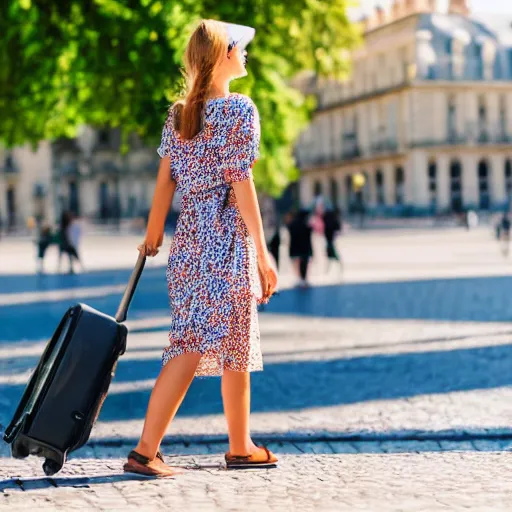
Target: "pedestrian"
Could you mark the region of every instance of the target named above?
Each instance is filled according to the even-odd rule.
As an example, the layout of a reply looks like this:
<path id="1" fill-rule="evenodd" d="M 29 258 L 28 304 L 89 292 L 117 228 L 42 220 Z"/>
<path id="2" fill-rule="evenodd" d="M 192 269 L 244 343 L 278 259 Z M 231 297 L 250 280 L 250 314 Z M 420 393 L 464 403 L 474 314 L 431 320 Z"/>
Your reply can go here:
<path id="1" fill-rule="evenodd" d="M 312 225 L 309 212 L 305 209 L 301 209 L 288 226 L 290 237 L 289 255 L 294 263 L 299 279 L 299 287 L 304 288 L 309 287 L 308 277 L 309 261 L 313 254 L 312 247 Z"/>
<path id="2" fill-rule="evenodd" d="M 341 230 L 341 222 L 339 210 L 336 208 L 326 210 L 323 217 L 325 237 L 326 241 L 326 254 L 328 262 L 327 271 L 330 269 L 330 264 L 333 262 L 338 262 L 342 270 L 342 262 L 335 245 L 335 237 Z"/>
<path id="3" fill-rule="evenodd" d="M 279 270 L 279 253 L 281 242 L 281 238 L 280 234 L 281 226 L 280 221 L 278 221 L 275 231 L 269 242 L 268 247 L 270 253 L 274 259 L 276 265 L 276 269 Z"/>
<path id="4" fill-rule="evenodd" d="M 74 250 L 73 257 L 77 260 L 80 265 L 82 273 L 84 270 L 83 260 L 80 254 L 81 254 L 80 247 L 82 239 L 84 229 L 82 220 L 78 214 L 72 214 L 71 217 L 70 223 L 67 229 L 68 240 L 71 246 Z"/>
<path id="5" fill-rule="evenodd" d="M 171 309 L 170 344 L 164 351 L 162 359 L 163 366 L 151 394 L 141 438 L 124 466 L 125 471 L 154 476 L 173 476 L 177 471 L 166 465 L 159 449 L 162 439 L 195 376 L 222 376 L 222 395 L 229 436 L 229 451 L 225 454 L 226 467 L 274 466 L 278 459 L 266 447 L 257 447 L 251 439 L 249 427 L 250 403 L 250 372 L 263 369 L 257 319 L 257 303 L 267 301 L 273 293 L 277 283 L 277 275 L 266 246 L 262 221 L 252 175 L 252 167 L 258 156 L 260 132 L 258 111 L 249 97 L 228 92 L 230 80 L 247 75 L 245 46 L 254 37 L 254 29 L 204 19 L 191 36 L 185 51 L 185 66 L 188 88 L 185 98 L 170 108 L 158 152 L 161 158 L 156 185 L 145 238 L 138 250 L 146 256 L 155 256 L 162 243 L 166 216 L 176 190 L 181 193 L 182 206 L 170 251 L 167 275 Z"/>
<path id="6" fill-rule="evenodd" d="M 509 257 L 510 239 L 510 235 L 511 223 L 509 214 L 506 210 L 503 215 L 500 222 L 499 227 L 499 237 L 501 241 L 501 247 L 502 253 L 504 257 Z"/>
<path id="7" fill-rule="evenodd" d="M 58 271 L 60 272 L 62 258 L 63 254 L 67 254 L 69 259 L 69 273 L 72 274 L 74 273 L 73 261 L 76 260 L 80 262 L 78 254 L 70 239 L 70 234 L 69 229 L 73 220 L 73 214 L 69 211 L 62 211 L 60 222 L 58 237 L 59 248 L 58 267 Z"/>
<path id="8" fill-rule="evenodd" d="M 46 252 L 49 246 L 55 242 L 55 238 L 51 228 L 48 224 L 42 226 L 37 242 L 38 251 L 37 264 L 37 274 L 44 274 L 44 260 Z"/>

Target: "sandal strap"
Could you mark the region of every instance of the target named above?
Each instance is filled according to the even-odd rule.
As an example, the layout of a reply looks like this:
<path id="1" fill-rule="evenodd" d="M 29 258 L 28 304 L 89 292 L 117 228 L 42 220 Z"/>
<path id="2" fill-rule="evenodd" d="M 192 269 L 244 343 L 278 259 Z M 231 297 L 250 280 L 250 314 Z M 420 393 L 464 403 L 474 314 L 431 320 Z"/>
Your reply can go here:
<path id="1" fill-rule="evenodd" d="M 248 461 L 251 459 L 252 455 L 236 455 L 226 454 L 225 458 L 227 462 L 228 461 Z M 262 445 L 258 445 L 257 447 L 264 450 L 266 454 L 267 458 L 266 462 L 270 461 L 271 459 L 271 455 L 270 451 L 266 446 Z"/>
<path id="2" fill-rule="evenodd" d="M 148 457 L 144 456 L 137 452 L 133 450 L 128 454 L 128 459 L 132 459 L 141 464 L 145 466 L 147 466 L 151 461 Z"/>

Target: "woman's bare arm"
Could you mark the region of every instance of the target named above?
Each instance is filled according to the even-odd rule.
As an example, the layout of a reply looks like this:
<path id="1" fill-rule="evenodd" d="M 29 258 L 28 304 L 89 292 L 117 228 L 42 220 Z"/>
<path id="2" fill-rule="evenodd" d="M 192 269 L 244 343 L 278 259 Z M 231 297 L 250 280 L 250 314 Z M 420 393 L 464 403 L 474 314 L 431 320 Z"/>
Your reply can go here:
<path id="1" fill-rule="evenodd" d="M 268 252 L 264 235 L 263 226 L 256 192 L 253 180 L 249 179 L 238 182 L 233 182 L 231 185 L 234 191 L 239 211 L 255 244 L 258 257 L 258 267 L 262 288 L 263 300 L 267 301 L 275 291 L 277 284 L 277 274 Z"/>
<path id="2" fill-rule="evenodd" d="M 252 179 L 248 179 L 243 181 L 231 183 L 236 199 L 239 210 L 249 232 L 255 243 L 258 256 L 266 254 L 267 250 L 264 234 L 260 210 L 255 187 Z"/>
<path id="3" fill-rule="evenodd" d="M 143 244 L 138 249 L 144 251 L 147 256 L 155 256 L 158 252 L 158 248 L 162 245 L 166 217 L 171 206 L 176 188 L 176 182 L 172 179 L 170 167 L 171 163 L 169 157 L 162 157 L 160 163 L 156 183 L 153 199 L 148 221 L 145 239 Z"/>

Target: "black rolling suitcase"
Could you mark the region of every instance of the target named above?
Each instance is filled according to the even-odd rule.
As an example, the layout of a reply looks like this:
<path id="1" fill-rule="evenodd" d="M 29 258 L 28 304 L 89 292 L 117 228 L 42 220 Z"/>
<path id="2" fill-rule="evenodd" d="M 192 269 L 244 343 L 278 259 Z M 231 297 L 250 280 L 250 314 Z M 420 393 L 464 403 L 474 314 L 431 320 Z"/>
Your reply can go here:
<path id="1" fill-rule="evenodd" d="M 145 264 L 145 257 L 140 255 L 131 276 L 115 317 L 108 316 L 83 304 L 75 305 L 67 311 L 46 347 L 39 363 L 29 381 L 13 418 L 4 435 L 4 440 L 11 445 L 12 457 L 24 458 L 31 454 L 46 458 L 43 467 L 45 475 L 53 475 L 61 469 L 66 460 L 67 454 L 83 446 L 89 438 L 91 430 L 98 416 L 116 368 L 118 357 L 124 353 L 126 347 L 127 329 L 122 323 L 126 318 L 128 308 Z"/>

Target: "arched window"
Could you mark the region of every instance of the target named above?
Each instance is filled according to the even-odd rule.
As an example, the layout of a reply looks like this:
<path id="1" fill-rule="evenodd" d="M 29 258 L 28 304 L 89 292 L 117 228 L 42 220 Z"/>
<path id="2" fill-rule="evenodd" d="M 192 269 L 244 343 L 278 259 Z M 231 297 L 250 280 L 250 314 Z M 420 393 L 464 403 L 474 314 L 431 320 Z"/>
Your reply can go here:
<path id="1" fill-rule="evenodd" d="M 429 202 L 431 207 L 435 208 L 437 203 L 437 165 L 435 161 L 430 161 L 428 165 L 428 178 L 429 198 Z"/>
<path id="2" fill-rule="evenodd" d="M 453 160 L 450 165 L 450 201 L 451 207 L 453 211 L 458 213 L 462 212 L 463 207 L 462 192 L 462 168 L 460 162 L 457 160 Z"/>
<path id="3" fill-rule="evenodd" d="M 318 181 L 317 180 L 314 184 L 314 196 L 317 197 L 322 195 L 322 183 Z"/>
<path id="4" fill-rule="evenodd" d="M 334 208 L 338 208 L 339 204 L 339 189 L 337 181 L 333 178 L 331 178 L 330 183 L 330 199 L 331 203 Z"/>
<path id="5" fill-rule="evenodd" d="M 381 206 L 385 204 L 384 180 L 383 174 L 381 170 L 377 170 L 375 175 L 375 179 L 376 195 L 377 205 Z"/>
<path id="6" fill-rule="evenodd" d="M 350 210 L 353 204 L 353 192 L 352 179 L 352 175 L 348 174 L 345 178 L 345 182 L 346 204 L 347 208 L 350 212 Z"/>
<path id="7" fill-rule="evenodd" d="M 404 205 L 404 172 L 402 167 L 397 167 L 395 170 L 395 201 L 396 205 Z"/>
<path id="8" fill-rule="evenodd" d="M 505 166 L 504 170 L 505 176 L 505 188 L 507 199 L 509 202 L 512 198 L 512 163 L 510 159 L 505 160 Z"/>
<path id="9" fill-rule="evenodd" d="M 485 210 L 489 209 L 490 205 L 489 175 L 489 171 L 488 164 L 486 160 L 481 160 L 478 165 L 478 178 L 479 200 L 479 208 Z"/>

